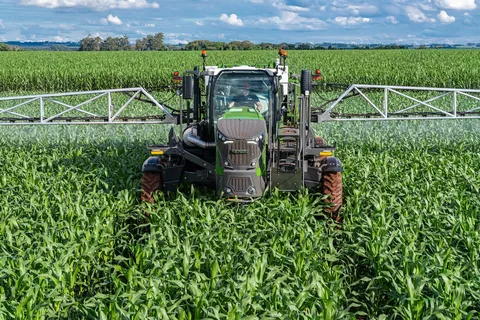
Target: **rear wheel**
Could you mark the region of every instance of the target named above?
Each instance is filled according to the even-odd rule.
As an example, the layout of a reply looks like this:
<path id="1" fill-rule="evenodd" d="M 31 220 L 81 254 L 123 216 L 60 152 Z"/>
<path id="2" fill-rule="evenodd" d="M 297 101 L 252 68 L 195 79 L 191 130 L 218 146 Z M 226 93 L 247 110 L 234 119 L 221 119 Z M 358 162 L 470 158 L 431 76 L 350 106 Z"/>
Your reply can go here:
<path id="1" fill-rule="evenodd" d="M 323 194 L 328 196 L 326 200 L 328 206 L 323 210 L 327 215 L 337 222 L 341 222 L 340 212 L 342 207 L 343 202 L 342 198 L 343 194 L 342 181 L 342 172 L 327 172 L 322 174 L 321 187 L 321 191 Z"/>

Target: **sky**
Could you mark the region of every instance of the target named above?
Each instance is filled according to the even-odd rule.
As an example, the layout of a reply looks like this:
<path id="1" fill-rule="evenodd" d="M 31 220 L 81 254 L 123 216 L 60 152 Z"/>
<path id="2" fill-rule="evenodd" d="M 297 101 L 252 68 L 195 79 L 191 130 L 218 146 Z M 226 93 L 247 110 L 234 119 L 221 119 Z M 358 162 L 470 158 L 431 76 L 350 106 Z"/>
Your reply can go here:
<path id="1" fill-rule="evenodd" d="M 127 35 L 132 42 L 149 34 L 164 33 L 166 44 L 182 44 L 195 40 L 225 41 L 249 40 L 255 43 L 265 42 L 276 43 L 310 43 L 337 42 L 357 44 L 372 43 L 396 44 L 461 43 L 480 43 L 480 0 L 333 0 L 327 1 L 317 0 L 39 0 L 0 0 L 0 41 L 78 41 L 89 35 L 105 37 Z"/>

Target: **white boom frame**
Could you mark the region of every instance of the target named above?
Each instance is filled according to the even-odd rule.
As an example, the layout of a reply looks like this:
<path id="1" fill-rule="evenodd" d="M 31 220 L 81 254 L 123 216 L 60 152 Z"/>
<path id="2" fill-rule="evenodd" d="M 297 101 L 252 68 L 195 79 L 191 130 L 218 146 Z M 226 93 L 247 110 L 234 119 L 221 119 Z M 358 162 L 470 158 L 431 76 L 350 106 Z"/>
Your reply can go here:
<path id="1" fill-rule="evenodd" d="M 34 95 L 7 97 L 0 97 L 0 125 L 23 125 L 82 124 L 155 124 L 176 123 L 177 119 L 160 103 L 142 87 L 117 89 Z M 463 89 L 418 87 L 356 84 L 351 86 L 339 96 L 336 100 L 329 104 L 323 112 L 315 112 L 318 117 L 318 122 L 329 121 L 362 121 L 383 120 L 468 119 L 480 119 L 480 96 L 473 96 L 480 93 L 480 89 Z M 334 111 L 352 93 L 356 93 L 358 97 L 362 98 L 370 108 L 371 112 L 366 116 L 343 115 Z M 122 114 L 141 93 L 150 100 L 158 112 L 147 116 L 121 117 Z M 98 115 L 82 109 L 82 107 L 106 95 L 108 103 L 105 107 L 103 115 Z M 393 111 L 389 101 L 390 95 L 398 95 L 411 101 L 412 105 L 397 111 Z M 56 97 L 95 95 L 74 106 L 55 100 Z M 131 96 L 126 103 L 115 111 L 112 102 L 113 93 L 130 93 Z M 476 107 L 460 112 L 458 98 L 459 94 L 479 103 Z M 431 102 L 446 96 L 451 96 L 451 111 L 446 111 L 432 105 Z M 46 101 L 62 106 L 66 109 L 52 116 L 45 117 L 45 105 Z M 18 107 L 36 104 L 38 113 L 34 116 L 23 114 L 15 111 Z M 437 92 L 436 96 L 423 101 L 404 92 Z M 381 105 L 375 103 L 367 96 L 372 89 L 377 93 L 383 91 L 383 100 Z M 86 114 L 85 120 L 78 116 L 66 121 L 63 117 L 74 110 Z M 414 115 L 415 109 L 422 106 L 432 110 L 431 114 Z M 17 101 L 15 105 L 5 109 L 1 109 L 1 104 L 6 101 Z M 2 118 L 3 113 L 15 116 L 17 118 Z"/>
<path id="2" fill-rule="evenodd" d="M 461 89 L 443 88 L 421 87 L 395 86 L 356 84 L 351 86 L 334 101 L 328 105 L 324 112 L 318 115 L 318 121 L 360 121 L 383 120 L 421 120 L 430 119 L 434 120 L 445 119 L 476 119 L 480 118 L 480 98 L 471 94 L 480 94 L 480 89 Z M 372 113 L 369 113 L 368 118 L 362 117 L 343 116 L 339 114 L 332 115 L 336 107 L 347 98 L 350 93 L 355 93 L 364 100 L 371 109 Z M 397 111 L 392 111 L 389 102 L 389 96 L 393 94 L 401 96 L 411 101 L 412 105 Z M 459 112 L 459 104 L 457 98 L 460 95 L 479 102 L 478 106 L 466 111 Z M 430 102 L 449 95 L 451 96 L 451 112 L 445 111 L 430 104 Z M 423 101 L 413 97 L 405 92 L 414 91 L 435 92 L 439 94 L 428 99 Z M 368 97 L 368 93 L 363 92 L 369 90 L 376 90 L 377 93 L 383 91 L 383 98 L 382 105 L 377 105 Z M 420 106 L 426 107 L 432 111 L 432 115 L 424 115 L 418 116 L 405 114 L 408 112 L 412 113 Z"/>
<path id="3" fill-rule="evenodd" d="M 144 124 L 167 123 L 176 123 L 176 118 L 160 103 L 142 87 L 130 88 L 75 92 L 6 97 L 0 97 L 0 116 L 7 114 L 15 116 L 15 118 L 4 118 L 0 117 L 0 125 L 20 125 L 79 124 Z M 142 117 L 138 116 L 131 119 L 121 119 L 122 113 L 132 105 L 132 101 L 141 94 L 149 99 L 158 113 Z M 101 116 L 96 114 L 82 109 L 82 107 L 91 103 L 104 96 L 107 96 L 107 102 Z M 132 95 L 125 104 L 116 110 L 112 102 L 112 93 L 128 93 Z M 54 99 L 56 98 L 72 96 L 80 96 L 89 94 L 89 98 L 76 105 L 71 105 Z M 46 101 L 50 102 L 65 108 L 65 110 L 50 116 L 46 117 Z M 36 115 L 34 116 L 19 113 L 17 109 L 26 105 L 36 105 Z M 76 111 L 86 114 L 85 120 L 75 116 L 72 120 L 66 120 L 61 116 L 67 116 L 70 111 Z M 16 104 L 5 109 L 1 109 L 1 103 L 6 101 L 14 101 Z M 165 119 L 160 119 L 163 115 Z"/>

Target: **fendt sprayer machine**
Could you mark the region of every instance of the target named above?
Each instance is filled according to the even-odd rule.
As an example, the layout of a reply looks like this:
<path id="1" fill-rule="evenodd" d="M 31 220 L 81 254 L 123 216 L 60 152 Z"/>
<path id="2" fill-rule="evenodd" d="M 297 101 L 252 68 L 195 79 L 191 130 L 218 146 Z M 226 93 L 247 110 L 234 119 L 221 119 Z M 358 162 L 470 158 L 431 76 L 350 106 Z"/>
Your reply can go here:
<path id="1" fill-rule="evenodd" d="M 268 189 L 277 188 L 281 191 L 296 191 L 304 188 L 315 189 L 326 195 L 326 213 L 339 222 L 342 203 L 342 163 L 332 155 L 335 147 L 330 145 L 321 137 L 315 136 L 312 123 L 332 121 L 356 121 L 422 119 L 465 119 L 480 118 L 480 90 L 464 89 L 371 85 L 364 84 L 343 86 L 321 82 L 321 71 L 302 70 L 300 74 L 291 76 L 286 62 L 288 53 L 281 49 L 274 64 L 262 67 L 238 66 L 226 68 L 206 65 L 207 51 L 202 52 L 203 65 L 180 74 L 175 71 L 173 80 L 179 97 L 179 109 L 173 108 L 157 100 L 143 87 L 9 97 L 0 97 L 0 125 L 103 124 L 174 124 L 178 129 L 171 128 L 166 144 L 148 146 L 152 155 L 143 163 L 142 200 L 152 202 L 156 191 L 174 191 L 182 184 L 201 184 L 215 188 L 217 195 L 231 201 L 248 202 L 263 196 Z M 312 107 L 312 93 L 318 93 L 322 87 L 330 93 L 337 91 L 332 98 L 319 97 L 324 101 L 319 105 Z"/>
<path id="2" fill-rule="evenodd" d="M 285 51 L 280 51 L 280 57 L 272 68 L 260 68 L 244 66 L 221 68 L 214 66 L 205 66 L 206 51 L 202 54 L 205 64 L 202 71 L 197 68 L 186 72 L 182 79 L 182 99 L 192 100 L 192 104 L 187 104 L 187 127 L 178 138 L 172 128 L 167 144 L 149 146 L 153 155 L 144 162 L 142 184 L 144 200 L 152 201 L 152 193 L 158 190 L 176 190 L 180 183 L 203 183 L 215 187 L 217 195 L 236 201 L 248 201 L 263 196 L 267 188 L 277 188 L 281 191 L 296 191 L 304 187 L 321 189 L 332 204 L 331 210 L 335 215 L 342 203 L 342 166 L 340 161 L 331 155 L 334 147 L 328 145 L 319 137 L 315 137 L 310 124 L 311 113 L 309 95 L 312 82 L 312 71 L 302 71 L 300 82 L 301 94 L 296 105 L 296 85 L 290 82 Z M 190 107 L 193 111 L 191 119 L 188 118 Z"/>

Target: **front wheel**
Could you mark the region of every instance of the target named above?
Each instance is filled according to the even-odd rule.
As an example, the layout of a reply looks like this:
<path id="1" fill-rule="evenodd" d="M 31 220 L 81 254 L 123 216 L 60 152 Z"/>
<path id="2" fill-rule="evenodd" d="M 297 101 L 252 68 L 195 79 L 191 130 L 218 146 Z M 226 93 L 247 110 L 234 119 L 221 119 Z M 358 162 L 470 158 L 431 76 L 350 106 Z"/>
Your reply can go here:
<path id="1" fill-rule="evenodd" d="M 342 176 L 342 172 L 327 172 L 322 174 L 321 185 L 321 193 L 328 196 L 326 200 L 328 206 L 324 208 L 324 212 L 331 218 L 337 222 L 341 222 L 340 212 L 342 207 L 343 202 L 342 197 L 343 197 Z"/>
<path id="2" fill-rule="evenodd" d="M 154 199 L 153 195 L 157 192 L 163 190 L 163 181 L 161 172 L 144 172 L 142 178 L 142 191 L 141 200 L 144 202 L 154 203 Z"/>

